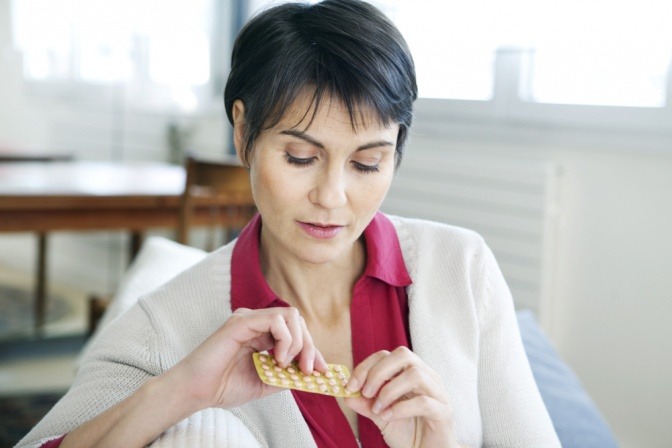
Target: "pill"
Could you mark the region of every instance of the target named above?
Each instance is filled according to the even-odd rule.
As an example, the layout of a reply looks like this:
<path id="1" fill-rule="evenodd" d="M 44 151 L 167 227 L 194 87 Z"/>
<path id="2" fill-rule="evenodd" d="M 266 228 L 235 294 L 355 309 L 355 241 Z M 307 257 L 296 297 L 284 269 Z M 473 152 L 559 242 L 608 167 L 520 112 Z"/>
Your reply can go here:
<path id="1" fill-rule="evenodd" d="M 335 387 L 332 387 L 331 391 L 333 392 L 331 393 L 338 394 L 340 392 L 340 388 L 336 386 L 334 386 Z"/>
<path id="2" fill-rule="evenodd" d="M 299 380 L 299 376 L 295 374 L 292 373 L 290 376 L 290 377 L 292 380 L 297 381 Z"/>
<path id="3" fill-rule="evenodd" d="M 302 385 L 303 384 L 299 381 L 294 381 L 294 386 L 298 388 L 300 388 Z"/>
<path id="4" fill-rule="evenodd" d="M 328 381 L 329 385 L 334 386 L 337 384 L 336 380 L 332 379 L 331 379 Z"/>
<path id="5" fill-rule="evenodd" d="M 274 376 L 273 372 L 269 371 L 265 371 L 264 374 L 268 377 L 272 377 Z"/>
<path id="6" fill-rule="evenodd" d="M 338 365 L 335 365 L 333 368 L 333 370 L 337 372 L 341 372 L 342 370 L 342 366 Z"/>
<path id="7" fill-rule="evenodd" d="M 345 379 L 345 375 L 341 372 L 339 372 L 337 376 L 338 378 L 342 380 Z"/>
<path id="8" fill-rule="evenodd" d="M 329 389 L 328 388 L 325 384 L 319 386 L 320 391 L 325 392 Z"/>
<path id="9" fill-rule="evenodd" d="M 291 374 L 295 373 L 296 371 L 295 369 L 290 366 L 291 367 L 287 367 L 287 371 Z"/>
<path id="10" fill-rule="evenodd" d="M 286 379 L 282 379 L 281 382 L 284 385 L 289 385 L 290 383 L 290 381 Z"/>
<path id="11" fill-rule="evenodd" d="M 308 376 L 304 376 L 303 379 L 304 382 L 308 383 L 312 382 L 312 377 Z"/>
<path id="12" fill-rule="evenodd" d="M 262 363 L 266 363 L 268 359 L 265 355 L 261 355 L 260 354 L 259 359 Z"/>
<path id="13" fill-rule="evenodd" d="M 328 378 L 332 378 L 334 376 L 332 372 L 328 371 L 325 373 L 325 377 Z"/>
<path id="14" fill-rule="evenodd" d="M 321 373 L 319 371 L 315 370 L 312 374 L 316 377 L 320 377 L 321 375 Z"/>
<path id="15" fill-rule="evenodd" d="M 278 366 L 275 366 L 274 369 L 276 372 L 281 372 L 282 370 L 282 368 Z"/>
<path id="16" fill-rule="evenodd" d="M 267 364 L 263 364 L 261 365 L 262 369 L 267 370 L 271 369 L 270 368 Z"/>
<path id="17" fill-rule="evenodd" d="M 316 383 L 322 385 L 320 384 L 324 384 L 324 379 L 320 378 L 317 378 L 316 381 Z"/>

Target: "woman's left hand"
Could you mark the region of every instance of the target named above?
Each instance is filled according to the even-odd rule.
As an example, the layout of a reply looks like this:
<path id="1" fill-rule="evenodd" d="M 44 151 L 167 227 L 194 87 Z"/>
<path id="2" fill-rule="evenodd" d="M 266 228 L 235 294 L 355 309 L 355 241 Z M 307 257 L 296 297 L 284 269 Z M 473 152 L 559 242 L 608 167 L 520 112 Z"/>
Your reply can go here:
<path id="1" fill-rule="evenodd" d="M 438 374 L 406 347 L 400 347 L 391 352 L 380 351 L 371 355 L 354 368 L 347 388 L 352 391 L 360 390 L 363 396 L 354 398 L 346 398 L 345 403 L 356 412 L 372 420 L 379 428 L 388 446 L 392 448 L 411 447 L 459 447 L 455 434 L 452 410 L 447 392 Z"/>

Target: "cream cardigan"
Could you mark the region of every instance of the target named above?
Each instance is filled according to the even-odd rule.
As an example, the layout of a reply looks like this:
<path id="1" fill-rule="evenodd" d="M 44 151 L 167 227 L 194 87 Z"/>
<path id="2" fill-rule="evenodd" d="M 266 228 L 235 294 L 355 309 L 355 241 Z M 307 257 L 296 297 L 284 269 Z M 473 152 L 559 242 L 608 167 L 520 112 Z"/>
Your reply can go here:
<path id="1" fill-rule="evenodd" d="M 408 289 L 410 334 L 414 352 L 441 375 L 452 402 L 458 441 L 469 446 L 532 448 L 556 447 L 560 445 L 531 373 L 521 341 L 509 290 L 490 250 L 476 233 L 464 229 L 426 221 L 390 217 L 396 228 L 405 262 L 413 283 Z M 146 380 L 167 370 L 193 350 L 230 316 L 230 264 L 234 242 L 223 247 L 147 296 L 105 329 L 89 352 L 69 392 L 17 446 L 33 447 L 68 432 L 131 394 Z M 196 413 L 165 432 L 153 445 L 159 447 L 229 446 L 234 447 L 315 447 L 312 436 L 290 392 L 284 391 L 230 410 L 208 409 Z"/>

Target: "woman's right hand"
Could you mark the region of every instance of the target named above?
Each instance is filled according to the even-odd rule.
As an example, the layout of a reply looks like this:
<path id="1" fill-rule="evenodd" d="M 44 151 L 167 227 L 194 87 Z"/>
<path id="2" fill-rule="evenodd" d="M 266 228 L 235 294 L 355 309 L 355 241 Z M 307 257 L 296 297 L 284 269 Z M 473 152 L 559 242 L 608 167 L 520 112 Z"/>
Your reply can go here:
<path id="1" fill-rule="evenodd" d="M 252 310 L 244 308 L 237 309 L 223 326 L 216 331 L 184 359 L 162 375 L 163 379 L 178 388 L 184 394 L 189 406 L 196 410 L 212 407 L 228 408 L 238 406 L 281 390 L 265 384 L 259 379 L 251 356 L 253 352 L 273 349 L 273 354 L 277 362 L 284 367 L 298 356 L 300 369 L 305 373 L 310 373 L 315 369 L 325 372 L 327 368 L 326 362 L 315 346 L 305 323 L 295 307 L 280 307 L 258 310 Z"/>
<path id="2" fill-rule="evenodd" d="M 274 349 L 275 360 L 283 366 L 298 356 L 301 370 L 308 374 L 314 369 L 326 371 L 327 367 L 323 357 L 315 347 L 304 321 L 297 309 L 284 307 L 259 310 L 237 309 L 227 322 L 223 325 L 180 362 L 162 374 L 149 379 L 136 391 L 115 405 L 68 433 L 61 443 L 61 447 L 114 447 L 118 446 L 141 447 L 148 445 L 166 430 L 193 413 L 209 407 L 234 407 L 281 390 L 264 384 L 258 376 L 251 356 L 252 352 Z"/>

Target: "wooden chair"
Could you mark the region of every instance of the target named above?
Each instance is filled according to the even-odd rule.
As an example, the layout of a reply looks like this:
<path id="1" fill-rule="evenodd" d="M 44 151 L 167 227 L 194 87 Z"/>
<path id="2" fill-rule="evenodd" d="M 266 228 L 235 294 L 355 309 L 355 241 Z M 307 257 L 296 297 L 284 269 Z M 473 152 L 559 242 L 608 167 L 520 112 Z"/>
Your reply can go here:
<path id="1" fill-rule="evenodd" d="M 189 245 L 189 231 L 195 223 L 202 224 L 204 219 L 211 229 L 207 246 L 207 250 L 213 250 L 216 243 L 213 232 L 216 226 L 221 226 L 225 232 L 224 242 L 228 242 L 233 237 L 233 232 L 239 230 L 249 221 L 256 211 L 253 200 L 248 169 L 243 166 L 236 160 L 231 159 L 223 160 L 204 159 L 190 154 L 185 161 L 186 179 L 185 188 L 181 198 L 179 218 L 177 233 L 177 241 L 182 244 Z"/>

